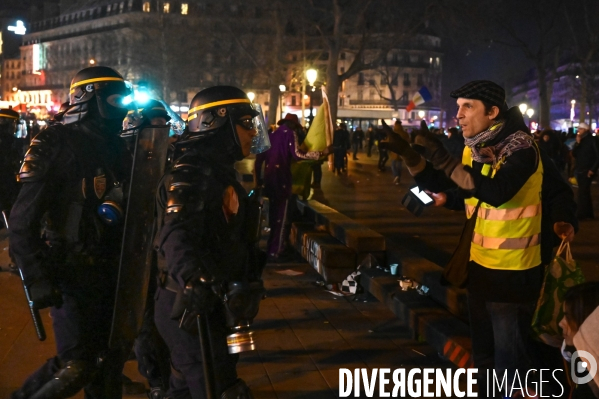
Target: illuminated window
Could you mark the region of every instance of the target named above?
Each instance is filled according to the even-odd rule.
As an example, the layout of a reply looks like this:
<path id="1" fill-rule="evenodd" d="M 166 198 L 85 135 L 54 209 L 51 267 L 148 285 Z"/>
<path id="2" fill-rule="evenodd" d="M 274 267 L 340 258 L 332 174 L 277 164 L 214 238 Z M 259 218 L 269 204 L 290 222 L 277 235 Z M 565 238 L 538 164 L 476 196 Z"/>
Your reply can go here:
<path id="1" fill-rule="evenodd" d="M 188 4 L 186 3 L 182 3 L 181 6 L 181 14 L 183 15 L 187 15 L 188 13 Z"/>
<path id="2" fill-rule="evenodd" d="M 165 13 L 169 13 L 170 11 L 170 3 L 166 2 L 165 4 L 164 2 L 163 11 Z"/>
<path id="3" fill-rule="evenodd" d="M 142 8 L 143 12 L 150 12 L 150 2 L 144 2 Z"/>

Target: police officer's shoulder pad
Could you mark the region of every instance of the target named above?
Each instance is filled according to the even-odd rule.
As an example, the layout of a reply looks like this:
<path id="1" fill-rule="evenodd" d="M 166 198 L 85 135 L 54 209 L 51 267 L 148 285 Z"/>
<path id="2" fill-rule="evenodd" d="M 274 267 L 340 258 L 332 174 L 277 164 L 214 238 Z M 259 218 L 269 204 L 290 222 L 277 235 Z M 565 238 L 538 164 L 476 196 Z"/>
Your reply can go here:
<path id="1" fill-rule="evenodd" d="M 24 160 L 16 180 L 22 182 L 32 182 L 42 180 L 47 174 L 51 166 L 53 158 L 62 146 L 62 133 L 58 127 L 51 126 L 42 131 L 32 139 L 30 146 L 25 156 Z"/>

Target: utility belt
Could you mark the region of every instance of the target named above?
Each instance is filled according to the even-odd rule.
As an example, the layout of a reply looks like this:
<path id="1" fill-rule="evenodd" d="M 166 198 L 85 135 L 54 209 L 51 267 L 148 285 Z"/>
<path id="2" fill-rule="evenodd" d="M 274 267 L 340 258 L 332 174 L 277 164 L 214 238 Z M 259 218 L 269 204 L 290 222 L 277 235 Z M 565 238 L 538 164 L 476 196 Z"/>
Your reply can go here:
<path id="1" fill-rule="evenodd" d="M 160 273 L 157 278 L 159 287 L 178 294 L 182 291 L 180 286 L 177 281 L 170 276 L 166 271 L 160 269 Z"/>

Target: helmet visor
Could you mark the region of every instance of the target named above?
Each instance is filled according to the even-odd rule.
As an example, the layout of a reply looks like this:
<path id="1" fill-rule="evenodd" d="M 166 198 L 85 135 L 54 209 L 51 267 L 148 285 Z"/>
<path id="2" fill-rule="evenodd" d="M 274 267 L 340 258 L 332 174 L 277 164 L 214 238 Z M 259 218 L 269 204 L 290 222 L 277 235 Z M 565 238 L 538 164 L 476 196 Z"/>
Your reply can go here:
<path id="1" fill-rule="evenodd" d="M 127 114 L 128 109 L 130 109 L 130 104 L 127 103 L 127 96 L 131 95 L 131 90 L 125 81 L 108 81 L 106 82 L 99 82 L 95 84 L 95 93 L 97 98 L 99 110 L 102 117 L 108 119 L 123 119 Z"/>
<path id="2" fill-rule="evenodd" d="M 250 151 L 253 154 L 258 154 L 267 151 L 271 146 L 268 134 L 268 129 L 265 122 L 262 109 L 259 104 L 252 104 L 252 108 L 253 108 L 255 112 L 255 116 L 251 119 L 252 123 L 252 127 L 257 130 L 257 134 L 253 137 L 252 141 L 252 145 Z"/>

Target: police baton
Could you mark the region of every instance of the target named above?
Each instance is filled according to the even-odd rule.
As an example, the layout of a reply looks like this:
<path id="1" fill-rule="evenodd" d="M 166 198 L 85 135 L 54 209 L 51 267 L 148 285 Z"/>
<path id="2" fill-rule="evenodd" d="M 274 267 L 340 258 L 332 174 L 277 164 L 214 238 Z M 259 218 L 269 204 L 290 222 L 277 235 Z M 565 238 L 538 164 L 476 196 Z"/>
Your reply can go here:
<path id="1" fill-rule="evenodd" d="M 202 355 L 206 392 L 206 399 L 215 399 L 218 397 L 215 393 L 215 383 L 212 352 L 210 345 L 208 329 L 208 324 L 207 315 L 201 314 L 197 316 L 198 331 Z"/>
<path id="2" fill-rule="evenodd" d="M 28 303 L 30 311 L 33 321 L 37 336 L 40 341 L 44 341 L 46 338 L 46 334 L 45 330 L 39 311 L 35 306 L 33 301 L 28 287 L 26 286 L 23 274 L 19 267 L 19 272 L 22 280 L 24 289 Z"/>
<path id="3" fill-rule="evenodd" d="M 9 226 L 8 219 L 7 211 L 6 210 L 2 210 L 2 215 L 4 223 L 8 231 Z"/>

